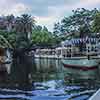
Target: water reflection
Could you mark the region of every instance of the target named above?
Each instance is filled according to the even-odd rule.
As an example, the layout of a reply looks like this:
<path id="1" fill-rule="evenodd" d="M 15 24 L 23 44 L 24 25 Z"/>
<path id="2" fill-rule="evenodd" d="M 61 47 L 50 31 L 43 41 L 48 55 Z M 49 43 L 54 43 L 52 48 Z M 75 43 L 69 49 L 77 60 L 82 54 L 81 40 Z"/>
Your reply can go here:
<path id="1" fill-rule="evenodd" d="M 74 74 L 74 78 L 70 78 L 73 77 L 70 75 L 69 74 L 67 78 L 64 75 L 64 71 L 62 70 L 61 61 L 56 59 L 35 59 L 36 67 L 35 71 L 34 68 L 31 73 L 32 73 L 32 79 L 31 81 L 33 82 L 32 87 L 34 87 L 35 88 L 30 91 L 24 91 L 16 89 L 10 90 L 12 89 L 0 89 L 0 99 L 3 100 L 36 100 L 88 100 L 88 99 L 100 86 L 100 81 L 98 80 L 89 80 L 77 79 L 77 75 L 75 76 Z M 66 80 L 64 79 L 66 78 Z"/>
<path id="2" fill-rule="evenodd" d="M 69 100 L 69 98 L 72 98 L 81 97 L 81 96 L 86 99 L 87 98 L 89 98 L 91 94 L 92 94 L 97 90 L 89 89 L 88 89 L 83 86 L 67 86 L 63 84 L 65 83 L 61 80 L 50 80 L 52 81 L 40 82 L 35 82 L 35 89 L 33 91 L 29 91 L 15 90 L 5 89 L 1 89 L 0 98 L 1 99 L 7 100 L 6 99 L 6 98 L 10 100 L 10 99 L 13 100 Z M 80 99 L 77 99 L 77 100 L 81 100 Z M 85 99 L 81 99 L 82 100 L 83 100 Z"/>

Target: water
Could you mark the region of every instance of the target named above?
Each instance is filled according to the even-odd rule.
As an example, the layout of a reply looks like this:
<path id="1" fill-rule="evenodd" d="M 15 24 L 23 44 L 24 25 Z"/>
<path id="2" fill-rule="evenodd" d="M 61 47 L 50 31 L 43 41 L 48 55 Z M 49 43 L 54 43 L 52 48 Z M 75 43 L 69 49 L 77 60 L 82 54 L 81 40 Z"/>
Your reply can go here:
<path id="1" fill-rule="evenodd" d="M 70 80 L 64 81 L 64 73 L 62 69 L 61 62 L 60 60 L 54 59 L 35 59 L 36 65 L 36 70 L 33 70 L 32 73 L 33 73 L 32 75 L 34 83 L 33 84 L 34 89 L 31 90 L 33 91 L 24 91 L 16 89 L 13 90 L 9 89 L 0 89 L 0 99 L 3 100 L 88 100 L 91 96 L 92 94 L 96 92 L 99 87 L 99 85 L 98 85 L 100 82 L 97 80 L 82 80 L 84 79 L 78 80 Z M 93 82 L 94 83 L 90 85 L 91 82 Z"/>
<path id="2" fill-rule="evenodd" d="M 88 91 L 85 87 L 81 86 L 68 86 L 64 85 L 63 81 L 61 80 L 50 80 L 52 81 L 41 82 L 37 82 L 33 83 L 35 84 L 35 89 L 33 91 L 29 91 L 25 92 L 27 91 L 15 90 L 5 89 L 1 89 L 0 94 L 0 98 L 4 99 L 4 100 L 8 99 L 7 100 L 9 99 L 10 100 L 69 100 L 68 98 L 72 98 L 71 100 L 88 100 L 88 99 L 91 95 L 92 94 L 96 91 L 91 89 L 90 91 L 88 88 Z"/>

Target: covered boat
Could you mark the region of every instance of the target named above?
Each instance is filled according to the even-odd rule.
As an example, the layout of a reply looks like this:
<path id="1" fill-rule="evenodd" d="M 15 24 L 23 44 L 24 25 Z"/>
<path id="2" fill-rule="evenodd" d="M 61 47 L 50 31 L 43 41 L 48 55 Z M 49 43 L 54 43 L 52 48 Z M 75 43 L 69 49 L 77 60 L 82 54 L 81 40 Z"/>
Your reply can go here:
<path id="1" fill-rule="evenodd" d="M 95 78 L 98 71 L 98 61 L 95 59 L 87 60 L 89 59 L 71 59 L 69 60 L 65 59 L 67 60 L 62 60 L 62 63 L 64 71 L 66 75 L 69 74 L 78 76 L 78 78 L 82 78 L 87 79 Z"/>
<path id="2" fill-rule="evenodd" d="M 65 76 L 66 75 L 69 74 L 70 76 L 72 75 L 73 77 L 77 76 L 77 78 L 86 79 L 93 79 L 98 77 L 96 76 L 98 71 L 99 61 L 96 59 L 89 59 L 90 54 L 92 53 L 93 56 L 93 53 L 97 53 L 97 50 L 96 45 L 98 41 L 98 39 L 90 38 L 92 39 L 87 38 L 89 39 L 86 38 L 86 39 L 81 38 L 83 39 L 75 39 L 68 42 L 67 40 L 67 44 L 65 43 L 66 45 L 70 43 L 71 42 L 70 46 L 71 45 L 77 46 L 77 44 L 82 43 L 85 45 L 85 52 L 84 49 L 82 53 L 85 55 L 82 57 L 82 54 L 79 58 L 78 56 L 76 57 L 74 56 L 73 58 L 73 56 L 75 52 L 73 53 L 72 51 L 70 52 L 72 56 L 70 57 L 72 58 L 62 59 L 62 63 L 64 71 Z M 87 59 L 87 55 L 88 53 L 88 57 Z M 73 42 L 74 40 L 74 44 Z M 78 42 L 75 42 L 76 41 Z"/>

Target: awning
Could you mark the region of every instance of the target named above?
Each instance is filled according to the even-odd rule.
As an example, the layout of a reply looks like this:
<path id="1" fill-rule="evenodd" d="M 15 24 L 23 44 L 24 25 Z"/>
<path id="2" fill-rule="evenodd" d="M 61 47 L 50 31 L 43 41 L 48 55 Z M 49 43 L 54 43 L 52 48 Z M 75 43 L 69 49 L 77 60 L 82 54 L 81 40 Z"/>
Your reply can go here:
<path id="1" fill-rule="evenodd" d="M 96 44 L 98 42 L 98 38 L 76 38 L 78 39 L 73 39 L 64 41 L 61 43 L 63 46 L 72 45 L 77 45 L 81 43 L 86 44 L 86 43 L 90 43 L 93 44 L 91 43 Z"/>

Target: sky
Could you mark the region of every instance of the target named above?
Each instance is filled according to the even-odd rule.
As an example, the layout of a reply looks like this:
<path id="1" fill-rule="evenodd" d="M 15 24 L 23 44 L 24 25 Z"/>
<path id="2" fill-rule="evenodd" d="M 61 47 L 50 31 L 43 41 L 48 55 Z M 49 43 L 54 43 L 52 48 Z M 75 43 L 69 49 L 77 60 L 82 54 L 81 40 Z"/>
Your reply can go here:
<path id="1" fill-rule="evenodd" d="M 63 17 L 68 16 L 72 14 L 72 10 L 74 10 L 78 8 L 84 8 L 88 9 L 99 8 L 100 4 L 100 0 L 0 0 L 0 15 L 7 15 L 14 14 L 16 16 L 20 16 L 21 14 L 28 13 L 28 14 L 33 16 L 33 18 L 35 18 L 37 24 L 44 26 L 44 25 L 50 30 L 48 31 L 53 31 L 53 29 L 54 23 L 55 23 L 62 19 Z"/>

